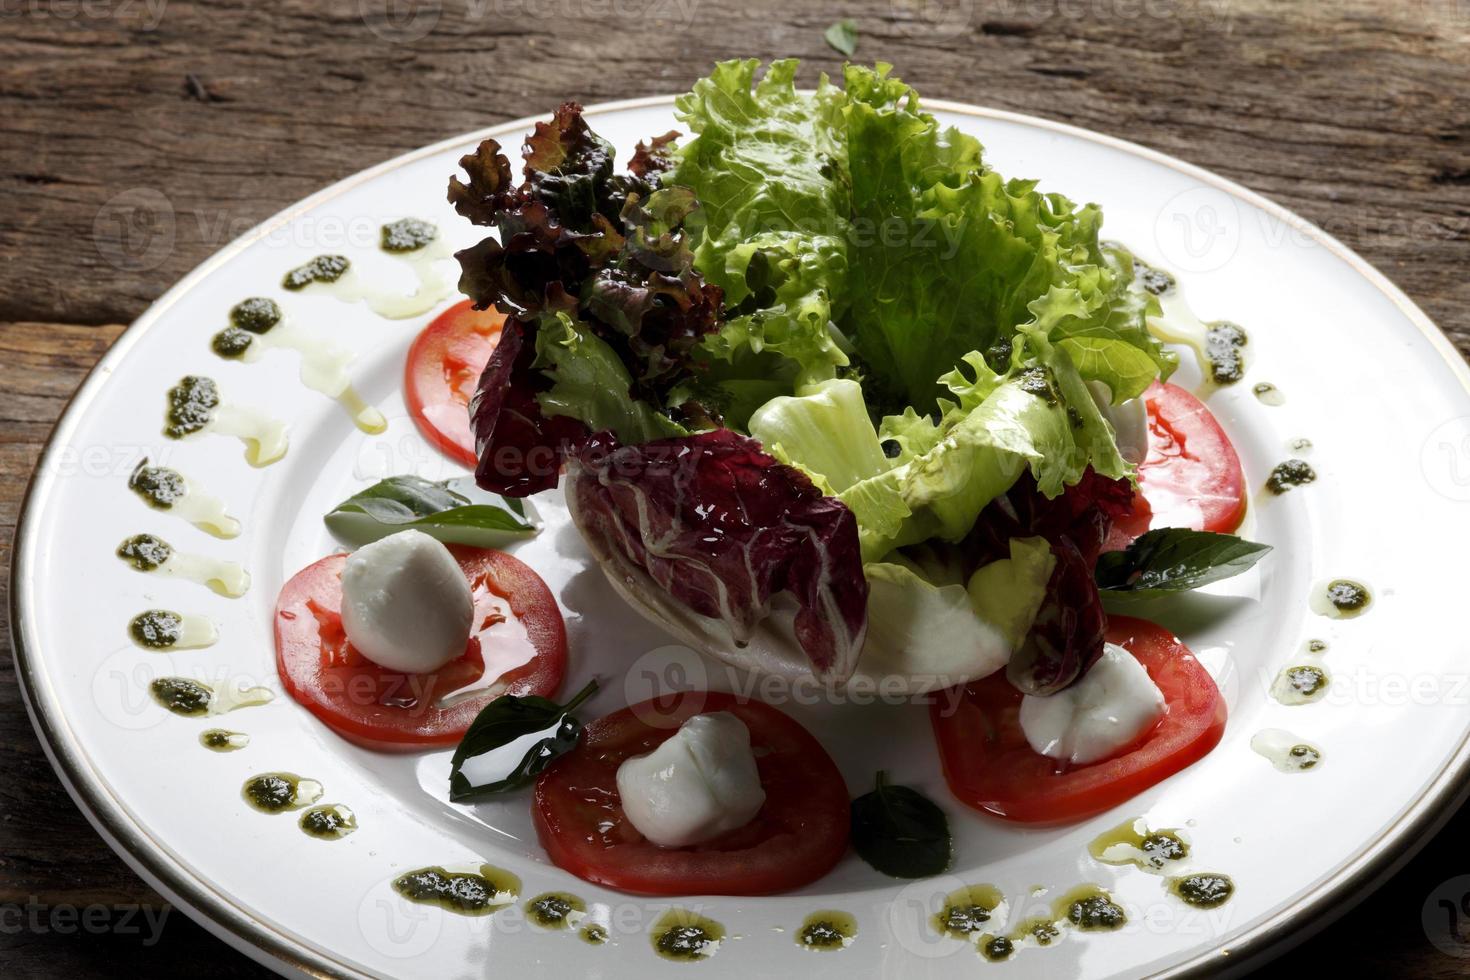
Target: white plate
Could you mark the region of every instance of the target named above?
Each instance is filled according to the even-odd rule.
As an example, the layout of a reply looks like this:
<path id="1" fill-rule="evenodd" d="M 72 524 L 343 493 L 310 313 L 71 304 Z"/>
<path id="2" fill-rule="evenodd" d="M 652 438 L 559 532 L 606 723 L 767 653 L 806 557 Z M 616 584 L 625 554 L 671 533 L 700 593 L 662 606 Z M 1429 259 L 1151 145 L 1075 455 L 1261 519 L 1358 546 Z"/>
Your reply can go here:
<path id="1" fill-rule="evenodd" d="M 488 134 L 515 148 L 529 119 L 424 148 L 339 183 L 255 229 L 185 278 L 125 333 L 79 391 L 42 459 L 21 523 L 13 580 L 15 651 L 31 712 L 59 774 L 101 834 L 145 878 L 239 949 L 282 970 L 437 977 L 534 975 L 553 965 L 567 975 L 786 974 L 968 976 L 980 968 L 1006 975 L 1140 976 L 1242 964 L 1308 932 L 1360 897 L 1434 830 L 1464 792 L 1469 724 L 1457 552 L 1470 514 L 1470 406 L 1465 365 L 1420 311 L 1384 278 L 1323 233 L 1241 187 L 1134 145 L 1029 117 L 931 102 L 940 117 L 982 138 L 997 169 L 1105 207 L 1106 233 L 1179 274 L 1191 305 L 1206 319 L 1231 318 L 1251 331 L 1248 381 L 1210 398 L 1257 489 L 1294 438 L 1309 438 L 1320 481 L 1274 501 L 1254 496 L 1249 535 L 1277 546 L 1260 570 L 1168 617 L 1216 675 L 1231 704 L 1226 738 L 1205 760 L 1108 814 L 1067 829 L 1027 830 L 980 818 L 945 792 L 923 710 L 912 706 L 786 705 L 826 743 L 857 794 L 880 766 L 944 804 L 957 836 L 952 876 L 903 887 L 849 856 L 830 876 L 797 894 L 758 899 L 687 898 L 736 937 L 697 967 L 663 962 L 650 948 L 649 925 L 669 902 L 634 899 L 588 885 L 547 863 L 532 834 L 525 795 L 468 809 L 445 802 L 446 752 L 393 758 L 348 747 L 287 696 L 218 720 L 253 737 L 247 750 L 214 755 L 195 741 L 205 723 L 169 715 L 145 696 L 146 680 L 165 673 L 247 678 L 277 688 L 270 632 L 273 598 L 289 573 L 336 548 L 320 521 L 327 507 L 378 476 L 407 471 L 455 474 L 405 418 L 399 383 L 406 344 L 429 315 L 394 323 L 327 296 L 282 293 L 282 272 L 321 252 L 345 252 L 373 279 L 410 278 L 375 246 L 379 223 L 409 214 L 437 221 L 457 246 L 474 239 L 443 201 L 457 158 Z M 648 694 L 642 669 L 620 680 L 631 663 L 667 674 L 672 663 L 721 685 L 724 671 L 679 650 L 614 597 L 554 501 L 547 532 L 517 550 L 557 591 L 567 617 L 573 661 L 566 692 L 594 673 L 608 680 L 587 717 Z M 1082 882 L 1106 885 L 1132 914 L 1122 933 L 1078 935 L 988 967 L 968 945 L 931 936 L 923 920 L 937 896 L 965 882 L 998 885 L 1017 917 Z M 221 362 L 207 344 L 239 298 L 275 295 L 298 320 L 357 349 L 356 384 L 392 418 L 385 436 L 364 436 L 331 401 L 297 384 L 295 356 L 277 351 L 255 366 Z M 600 948 L 530 927 L 516 910 L 474 920 L 401 902 L 388 886 L 394 875 L 427 863 L 469 867 L 483 860 L 522 877 L 525 897 L 559 888 L 610 907 L 614 941 Z M 159 435 L 165 389 L 191 371 L 216 377 L 228 399 L 263 406 L 292 425 L 290 454 L 271 468 L 250 469 L 234 440 L 213 436 L 173 444 Z M 1232 875 L 1237 894 L 1216 912 L 1195 913 L 1167 895 L 1158 877 L 1092 862 L 1085 844 L 1128 816 L 1187 830 L 1200 868 Z M 235 541 L 218 541 L 143 505 L 124 485 L 140 454 L 163 459 L 225 498 L 246 529 Z M 289 816 L 265 816 L 242 803 L 241 784 L 250 774 L 283 769 L 313 777 L 357 813 L 361 829 L 337 843 L 308 839 Z M 136 574 L 111 554 L 123 537 L 155 531 L 182 549 L 241 560 L 255 579 L 247 597 L 228 601 L 190 583 Z M 208 614 L 220 628 L 216 647 L 162 656 L 134 649 L 124 635 L 129 617 L 153 605 Z M 1308 638 L 1327 639 L 1334 682 L 1325 703 L 1288 708 L 1269 698 L 1269 681 Z M 670 99 L 593 108 L 589 120 L 626 158 L 635 140 L 672 127 Z M 1251 736 L 1265 727 L 1286 727 L 1326 749 L 1318 772 L 1285 776 L 1249 748 Z M 1327 620 L 1308 609 L 1312 584 L 1337 575 L 1366 580 L 1378 601 L 1357 620 Z M 816 908 L 847 910 L 860 925 L 852 948 L 822 955 L 797 948 L 793 933 Z M 1287 403 L 1267 408 L 1250 391 L 1260 380 L 1278 384 Z"/>

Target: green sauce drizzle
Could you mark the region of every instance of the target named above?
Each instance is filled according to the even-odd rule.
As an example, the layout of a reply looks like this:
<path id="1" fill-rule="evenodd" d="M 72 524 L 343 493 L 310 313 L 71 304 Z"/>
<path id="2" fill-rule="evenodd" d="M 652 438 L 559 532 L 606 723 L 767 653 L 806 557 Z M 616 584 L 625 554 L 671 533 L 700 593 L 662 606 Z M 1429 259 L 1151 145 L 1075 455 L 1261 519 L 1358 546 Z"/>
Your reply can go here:
<path id="1" fill-rule="evenodd" d="M 609 937 L 606 928 L 597 924 L 588 924 L 580 930 L 579 935 L 581 939 L 591 945 L 601 945 L 606 943 Z"/>
<path id="2" fill-rule="evenodd" d="M 210 729 L 200 734 L 200 744 L 214 752 L 232 752 L 242 749 L 248 745 L 249 739 L 248 735 L 223 729 Z"/>
<path id="3" fill-rule="evenodd" d="M 129 624 L 129 633 L 133 640 L 141 646 L 151 649 L 165 649 L 171 647 L 180 641 L 183 635 L 183 618 L 180 614 L 166 610 L 148 610 L 134 617 Z"/>
<path id="4" fill-rule="evenodd" d="M 188 492 L 186 481 L 177 471 L 161 466 L 149 466 L 146 457 L 135 468 L 129 478 L 128 486 L 151 506 L 158 509 L 169 509 Z"/>
<path id="5" fill-rule="evenodd" d="M 1082 931 L 1115 931 L 1126 924 L 1126 915 L 1122 907 L 1116 904 L 1106 892 L 1095 886 L 1084 886 L 1069 893 L 1059 900 L 1058 907 L 1065 912 L 1057 918 L 1063 918 Z"/>
<path id="6" fill-rule="evenodd" d="M 1226 875 L 1214 873 L 1197 873 L 1174 879 L 1170 882 L 1170 890 L 1183 901 L 1196 908 L 1211 909 L 1222 905 L 1230 899 L 1234 891 L 1233 880 Z"/>
<path id="7" fill-rule="evenodd" d="M 149 686 L 150 693 L 157 702 L 171 712 L 182 716 L 195 717 L 208 715 L 214 694 L 211 688 L 193 680 L 180 677 L 164 677 L 153 680 Z"/>
<path id="8" fill-rule="evenodd" d="M 382 226 L 380 245 L 384 251 L 392 253 L 403 253 L 419 250 L 434 241 L 438 235 L 437 227 L 429 222 L 414 218 L 404 218 Z"/>
<path id="9" fill-rule="evenodd" d="M 1309 665 L 1299 665 L 1286 668 L 1283 673 L 1286 682 L 1292 690 L 1306 699 L 1317 695 L 1324 691 L 1328 685 L 1328 678 L 1325 672 L 1317 667 Z"/>
<path id="10" fill-rule="evenodd" d="M 677 961 L 690 961 L 703 959 L 713 955 L 725 938 L 725 930 L 719 923 L 683 909 L 671 908 L 654 924 L 652 940 L 655 951 L 664 958 Z"/>
<path id="11" fill-rule="evenodd" d="M 254 341 L 254 335 L 247 331 L 236 327 L 229 327 L 214 335 L 211 341 L 211 348 L 218 356 L 229 359 L 234 359 L 242 357 Z"/>
<path id="12" fill-rule="evenodd" d="M 1298 744 L 1291 747 L 1288 753 L 1289 760 L 1300 770 L 1308 770 L 1314 768 L 1321 760 L 1321 752 L 1316 748 L 1307 744 Z"/>
<path id="13" fill-rule="evenodd" d="M 327 840 L 339 839 L 352 833 L 357 827 L 355 816 L 347 807 L 333 804 L 313 807 L 304 812 L 299 821 L 300 829 L 309 836 Z"/>
<path id="14" fill-rule="evenodd" d="M 1327 587 L 1327 599 L 1338 611 L 1348 613 L 1360 612 L 1370 603 L 1371 597 L 1366 587 L 1350 580 L 1338 579 L 1329 583 Z"/>
<path id="15" fill-rule="evenodd" d="M 1044 366 L 1037 366 L 1022 372 L 1017 379 L 1019 388 L 1023 391 L 1041 398 L 1049 405 L 1054 405 L 1058 403 L 1058 396 L 1050 371 Z"/>
<path id="16" fill-rule="evenodd" d="M 1212 379 L 1216 384 L 1225 385 L 1236 383 L 1244 376 L 1245 368 L 1243 349 L 1248 343 L 1248 335 L 1239 325 L 1226 321 L 1219 321 L 1208 325 L 1205 340 L 1205 352 L 1211 368 Z"/>
<path id="17" fill-rule="evenodd" d="M 833 951 L 843 949 L 852 944 L 856 937 L 857 927 L 855 918 L 848 913 L 832 910 L 821 910 L 808 916 L 796 934 L 796 941 L 802 948 L 818 951 Z"/>
<path id="18" fill-rule="evenodd" d="M 244 300 L 234 306 L 229 313 L 231 325 L 235 328 L 257 334 L 264 334 L 281 322 L 283 314 L 279 306 L 271 299 L 263 297 L 252 297 Z"/>
<path id="19" fill-rule="evenodd" d="M 994 962 L 1006 960 L 1015 952 L 1014 942 L 1006 936 L 993 936 L 981 943 L 980 950 L 985 959 Z"/>
<path id="20" fill-rule="evenodd" d="M 1017 933 L 1018 937 L 1027 937 L 1036 942 L 1038 946 L 1048 946 L 1060 937 L 1060 930 L 1054 922 L 1043 918 L 1031 920 L 1021 926 Z"/>
<path id="21" fill-rule="evenodd" d="M 943 907 L 930 921 L 937 931 L 952 938 L 971 940 L 976 933 L 980 933 L 1004 900 L 999 890 L 989 885 L 976 885 L 960 889 L 946 896 Z"/>
<path id="22" fill-rule="evenodd" d="M 1294 458 L 1278 464 L 1272 471 L 1266 483 L 1267 489 L 1274 494 L 1280 495 L 1295 487 L 1314 482 L 1317 474 L 1306 461 Z"/>
<path id="23" fill-rule="evenodd" d="M 526 905 L 526 911 L 529 918 L 539 926 L 556 929 L 566 928 L 586 913 L 585 903 L 579 898 L 567 893 L 553 892 L 544 894 L 530 900 Z"/>
<path id="24" fill-rule="evenodd" d="M 350 262 L 346 257 L 338 255 L 321 255 L 290 271 L 283 277 L 282 287 L 290 291 L 298 291 L 313 283 L 333 283 L 344 275 L 350 266 Z"/>
<path id="25" fill-rule="evenodd" d="M 189 375 L 168 391 L 168 405 L 164 433 L 167 437 L 177 439 L 202 429 L 209 424 L 220 402 L 217 385 L 208 377 Z"/>
<path id="26" fill-rule="evenodd" d="M 413 902 L 436 905 L 448 911 L 466 915 L 480 915 L 491 914 L 515 901 L 521 886 L 519 878 L 485 864 L 478 873 L 450 872 L 441 867 L 429 867 L 407 873 L 395 879 L 392 886 L 400 895 Z"/>
<path id="27" fill-rule="evenodd" d="M 292 806 L 296 799 L 296 781 L 276 774 L 267 774 L 251 778 L 244 786 L 243 791 L 248 801 L 256 808 L 270 812 L 280 812 Z"/>
<path id="28" fill-rule="evenodd" d="M 167 542 L 151 534 L 140 534 L 125 539 L 115 551 L 118 556 L 137 570 L 146 572 L 155 570 L 166 562 L 172 555 L 173 549 Z"/>

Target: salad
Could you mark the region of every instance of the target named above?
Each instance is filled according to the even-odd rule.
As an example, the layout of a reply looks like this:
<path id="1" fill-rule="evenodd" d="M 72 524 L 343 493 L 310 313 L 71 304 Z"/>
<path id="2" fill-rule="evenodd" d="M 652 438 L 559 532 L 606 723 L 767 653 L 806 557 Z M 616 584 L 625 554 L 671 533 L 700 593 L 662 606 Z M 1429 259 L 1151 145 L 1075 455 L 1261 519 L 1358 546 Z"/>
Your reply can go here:
<path id="1" fill-rule="evenodd" d="M 1222 737 L 1226 706 L 1211 677 L 1179 639 L 1150 621 L 1108 612 L 1133 597 L 1163 598 L 1249 569 L 1269 548 L 1235 537 L 1246 507 L 1245 478 L 1228 436 L 1198 398 L 1169 380 L 1180 355 L 1160 338 L 1169 276 L 1101 237 L 1102 211 L 991 170 L 976 139 L 940 124 L 887 66 L 853 66 L 809 91 L 796 88 L 797 62 L 726 61 L 676 102 L 682 128 L 641 142 L 624 168 L 571 102 L 527 138 L 519 175 L 497 141 L 486 139 L 449 182 L 449 202 L 486 237 L 458 253 L 465 302 L 437 318 L 413 343 L 405 370 L 407 403 L 432 444 L 475 469 L 473 485 L 393 478 L 343 503 L 326 520 L 355 551 L 312 564 L 287 583 L 277 606 L 277 658 L 288 691 L 342 736 L 380 751 L 455 745 L 449 797 L 463 803 L 531 788 L 539 838 L 554 863 L 590 881 L 641 894 L 763 894 L 799 887 L 827 873 L 851 847 L 878 871 L 907 878 L 943 872 L 952 858 L 944 809 L 883 774 L 856 800 L 819 740 L 775 706 L 708 690 L 627 708 L 584 725 L 577 714 L 597 680 L 563 703 L 554 700 L 567 673 L 597 674 L 568 644 L 557 601 L 531 568 L 500 550 L 538 530 L 530 497 L 558 488 L 591 554 L 630 605 L 701 651 L 742 669 L 851 690 L 881 690 L 928 706 L 945 779 L 958 802 L 999 819 L 1054 824 L 1099 814 L 1204 756 Z"/>

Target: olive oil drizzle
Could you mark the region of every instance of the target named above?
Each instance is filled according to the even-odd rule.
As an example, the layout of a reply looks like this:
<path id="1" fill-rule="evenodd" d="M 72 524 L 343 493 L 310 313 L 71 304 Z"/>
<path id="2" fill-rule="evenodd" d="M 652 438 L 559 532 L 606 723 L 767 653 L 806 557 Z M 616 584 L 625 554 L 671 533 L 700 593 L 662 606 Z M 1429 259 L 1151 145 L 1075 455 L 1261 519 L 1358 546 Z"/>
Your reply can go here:
<path id="1" fill-rule="evenodd" d="M 386 292 L 363 280 L 355 264 L 341 255 L 322 255 L 287 273 L 282 285 L 289 290 L 323 292 L 345 303 L 365 302 L 374 313 L 387 319 L 402 319 L 426 313 L 453 292 L 453 282 L 441 271 L 440 263 L 452 256 L 451 249 L 433 225 L 415 219 L 407 219 L 383 226 L 380 242 L 382 253 L 410 266 L 418 282 L 413 294 L 403 295 Z M 408 230 L 410 221 L 415 229 Z"/>
<path id="2" fill-rule="evenodd" d="M 240 522 L 228 514 L 224 502 L 220 499 L 200 491 L 195 483 L 174 469 L 151 465 L 145 457 L 133 470 L 128 482 L 128 487 L 153 509 L 167 512 L 216 537 L 230 539 L 238 536 L 241 529 Z"/>
<path id="3" fill-rule="evenodd" d="M 1330 674 L 1324 662 L 1319 658 L 1307 655 L 1281 669 L 1271 687 L 1271 694 L 1280 703 L 1291 706 L 1305 705 L 1319 701 L 1325 696 L 1330 683 Z"/>
<path id="4" fill-rule="evenodd" d="M 1087 845 L 1089 853 L 1098 862 L 1114 865 L 1130 865 L 1151 873 L 1160 873 L 1186 859 L 1190 853 L 1190 846 L 1182 831 L 1175 828 L 1150 830 L 1142 819 L 1133 819 L 1104 832 Z"/>
<path id="5" fill-rule="evenodd" d="M 205 730 L 198 738 L 202 746 L 214 752 L 225 753 L 238 751 L 248 746 L 250 738 L 248 734 L 216 728 Z"/>
<path id="6" fill-rule="evenodd" d="M 303 385 L 338 401 L 353 419 L 355 426 L 369 434 L 378 434 L 386 430 L 387 422 L 381 411 L 365 402 L 350 382 L 348 367 L 356 358 L 352 352 L 297 325 L 283 314 L 272 300 L 253 297 L 238 304 L 229 313 L 233 325 L 215 336 L 212 347 L 220 356 L 250 363 L 258 362 L 270 349 L 292 350 L 300 355 L 299 378 Z M 241 311 L 260 308 L 269 303 L 269 313 L 257 317 Z"/>
<path id="7" fill-rule="evenodd" d="M 129 621 L 128 630 L 129 636 L 137 646 L 151 650 L 176 650 L 204 648 L 212 645 L 218 640 L 218 632 L 212 622 L 205 617 L 160 609 L 153 609 L 142 612 Z"/>
<path id="8" fill-rule="evenodd" d="M 200 717 L 218 715 L 240 708 L 263 705 L 274 699 L 273 693 L 267 688 L 230 685 L 219 687 L 185 677 L 169 676 L 154 679 L 149 685 L 150 696 L 160 705 L 174 714 L 187 717 Z"/>
<path id="9" fill-rule="evenodd" d="M 183 439 L 206 431 L 235 437 L 244 442 L 247 462 L 261 468 L 277 461 L 287 453 L 288 439 L 285 424 L 258 411 L 224 402 L 214 381 L 206 377 L 191 375 L 184 378 L 168 392 L 164 435 L 172 439 Z"/>
<path id="10" fill-rule="evenodd" d="M 976 943 L 991 921 L 1002 922 L 1006 919 L 1005 899 L 1000 889 L 988 884 L 979 884 L 959 889 L 946 896 L 940 910 L 931 920 L 932 927 L 941 935 Z"/>
<path id="11" fill-rule="evenodd" d="M 1250 744 L 1252 749 L 1272 763 L 1277 770 L 1286 773 L 1305 773 L 1312 772 L 1319 768 L 1323 760 L 1323 752 L 1318 746 L 1283 729 L 1264 729 L 1253 735 Z"/>
<path id="12" fill-rule="evenodd" d="M 139 534 L 126 539 L 116 548 L 116 555 L 136 571 L 180 578 L 206 586 L 219 595 L 231 598 L 241 597 L 249 590 L 250 576 L 239 563 L 176 551 L 167 541 L 150 534 Z"/>

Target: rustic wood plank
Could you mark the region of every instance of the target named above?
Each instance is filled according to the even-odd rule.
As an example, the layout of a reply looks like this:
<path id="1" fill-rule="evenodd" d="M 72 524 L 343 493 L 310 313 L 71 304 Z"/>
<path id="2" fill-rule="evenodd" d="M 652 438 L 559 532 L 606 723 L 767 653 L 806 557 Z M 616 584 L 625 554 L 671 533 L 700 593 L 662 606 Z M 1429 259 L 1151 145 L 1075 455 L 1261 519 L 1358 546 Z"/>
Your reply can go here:
<path id="1" fill-rule="evenodd" d="M 1035 113 L 1141 142 L 1239 180 L 1325 227 L 1388 273 L 1470 353 L 1470 8 L 1464 0 L 1339 0 L 1331 5 L 1257 0 L 848 0 L 836 9 L 762 0 L 739 4 L 670 0 L 635 0 L 441 0 L 437 3 L 366 0 L 329 8 L 302 0 L 257 4 L 244 0 L 120 0 L 83 6 L 73 0 L 36 0 L 0 9 L 0 391 L 0 566 L 8 569 L 11 530 L 30 469 L 64 401 L 121 328 L 174 281 L 236 235 L 327 183 L 419 145 L 578 98 L 586 103 L 681 90 L 720 57 L 796 55 L 829 72 L 840 64 L 820 33 L 837 16 L 855 17 L 861 30 L 859 58 L 888 60 L 925 94 Z M 8 657 L 0 662 L 0 908 L 49 905 L 164 905 L 106 849 L 66 797 L 29 728 Z M 1470 827 L 1464 813 L 1370 903 L 1270 972 L 1339 968 L 1372 975 L 1464 976 L 1464 963 L 1432 948 L 1420 923 L 1420 908 L 1438 883 L 1466 870 L 1458 843 Z M 81 941 L 53 932 L 0 933 L 0 970 L 10 976 L 197 975 L 200 964 L 231 977 L 263 973 L 176 914 L 156 945 L 112 931 Z M 160 219 L 150 226 L 126 220 L 139 214 Z"/>

